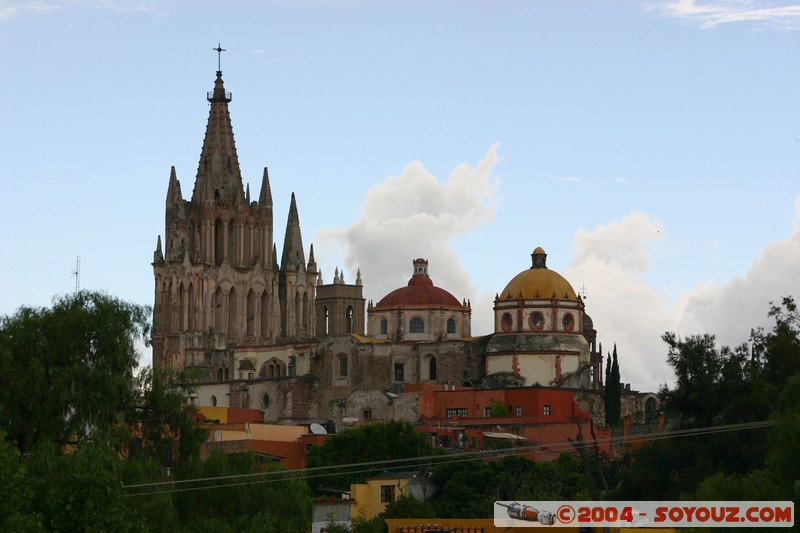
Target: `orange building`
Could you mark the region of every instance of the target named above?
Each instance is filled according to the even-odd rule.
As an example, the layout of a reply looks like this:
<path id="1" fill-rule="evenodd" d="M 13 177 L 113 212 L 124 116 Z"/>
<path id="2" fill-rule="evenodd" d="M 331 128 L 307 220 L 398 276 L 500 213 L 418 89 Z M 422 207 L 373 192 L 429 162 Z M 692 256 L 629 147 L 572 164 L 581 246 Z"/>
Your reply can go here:
<path id="1" fill-rule="evenodd" d="M 593 430 L 601 453 L 610 454 L 610 430 L 592 427 L 592 417 L 575 402 L 573 390 L 542 387 L 526 387 L 503 389 L 474 389 L 466 387 L 447 387 L 432 385 L 407 386 L 406 391 L 419 391 L 419 420 L 417 425 L 418 431 L 429 434 L 435 445 L 467 449 L 490 448 L 505 440 L 506 445 L 531 447 L 529 457 L 539 460 L 552 460 L 565 451 L 573 451 L 568 438 L 574 439 L 579 425 L 586 440 L 590 439 Z"/>
<path id="2" fill-rule="evenodd" d="M 202 406 L 198 408 L 198 419 L 205 421 L 208 432 L 208 439 L 201 448 L 201 456 L 206 459 L 214 450 L 226 453 L 239 453 L 252 452 L 277 459 L 286 469 L 301 469 L 305 467 L 306 453 L 310 446 L 323 444 L 329 435 L 312 433 L 307 425 L 260 424 L 263 415 L 260 410 Z"/>

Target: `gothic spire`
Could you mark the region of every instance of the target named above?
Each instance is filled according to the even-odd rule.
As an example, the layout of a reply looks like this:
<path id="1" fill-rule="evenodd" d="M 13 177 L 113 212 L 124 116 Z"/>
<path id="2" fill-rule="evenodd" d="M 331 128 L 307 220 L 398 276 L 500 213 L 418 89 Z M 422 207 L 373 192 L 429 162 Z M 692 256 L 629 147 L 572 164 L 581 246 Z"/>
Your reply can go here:
<path id="1" fill-rule="evenodd" d="M 272 207 L 272 197 L 270 185 L 268 172 L 268 168 L 265 166 L 263 175 L 262 182 L 259 199 L 259 205 Z"/>
<path id="2" fill-rule="evenodd" d="M 305 260 L 302 241 L 298 212 L 294 193 L 292 193 L 290 206 L 284 240 L 281 262 L 281 271 L 285 271 L 299 272 L 305 270 Z"/>
<path id="3" fill-rule="evenodd" d="M 232 98 L 231 93 L 225 90 L 221 71 L 217 70 L 214 91 L 207 93 L 207 99 L 210 103 L 209 117 L 192 198 L 192 202 L 201 202 L 207 205 L 219 204 L 240 205 L 244 200 L 243 185 L 228 106 Z"/>

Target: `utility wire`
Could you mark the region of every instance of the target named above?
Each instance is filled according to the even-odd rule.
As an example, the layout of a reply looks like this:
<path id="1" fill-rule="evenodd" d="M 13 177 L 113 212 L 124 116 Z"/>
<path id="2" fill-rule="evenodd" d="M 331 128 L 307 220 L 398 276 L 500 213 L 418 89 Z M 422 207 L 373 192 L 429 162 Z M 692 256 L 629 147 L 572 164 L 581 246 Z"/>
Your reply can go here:
<path id="1" fill-rule="evenodd" d="M 576 442 L 563 442 L 531 445 L 497 450 L 484 450 L 454 455 L 437 455 L 316 467 L 300 469 L 274 471 L 169 481 L 124 485 L 122 489 L 135 489 L 171 487 L 167 490 L 142 491 L 126 494 L 125 497 L 173 493 L 285 481 L 287 477 L 311 479 L 341 475 L 374 472 L 378 466 L 385 470 L 406 469 L 410 467 L 418 467 L 419 462 L 443 464 L 457 463 L 479 459 L 499 458 L 507 456 L 520 455 L 537 451 L 557 452 L 569 450 L 575 447 L 591 447 L 603 444 L 621 444 L 714 434 L 771 427 L 772 421 L 753 422 L 668 431 L 654 434 L 603 438 Z M 192 483 L 203 483 L 235 480 L 250 479 L 237 483 L 221 483 L 213 485 L 183 486 Z"/>

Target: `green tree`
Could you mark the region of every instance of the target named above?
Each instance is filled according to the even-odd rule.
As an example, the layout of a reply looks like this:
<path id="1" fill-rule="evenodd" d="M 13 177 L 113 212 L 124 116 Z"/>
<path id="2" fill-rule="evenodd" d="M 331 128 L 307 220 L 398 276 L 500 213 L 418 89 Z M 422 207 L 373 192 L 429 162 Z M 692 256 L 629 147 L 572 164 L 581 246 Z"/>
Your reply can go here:
<path id="1" fill-rule="evenodd" d="M 580 460 L 571 454 L 564 453 L 555 461 L 538 463 L 521 456 L 511 455 L 498 461 L 486 462 L 475 459 L 467 461 L 459 460 L 444 462 L 434 466 L 432 478 L 438 489 L 431 499 L 437 518 L 484 518 L 492 515 L 494 502 L 498 500 L 557 500 L 586 499 L 587 487 Z"/>
<path id="2" fill-rule="evenodd" d="M 784 297 L 780 305 L 771 304 L 770 316 L 777 322 L 769 333 L 760 328 L 751 333 L 752 348 L 745 345 L 733 349 L 716 347 L 713 334 L 680 339 L 670 332 L 663 336 L 669 347 L 668 360 L 675 370 L 677 381 L 674 389 L 663 388 L 661 392 L 667 414 L 683 428 L 705 428 L 710 426 L 761 421 L 771 418 L 774 424 L 772 430 L 746 430 L 652 442 L 637 451 L 623 471 L 620 484 L 614 495 L 615 499 L 641 498 L 650 500 L 691 498 L 742 500 L 761 494 L 760 499 L 795 499 L 798 495 L 794 484 L 800 477 L 800 465 L 796 451 L 800 445 L 800 417 L 797 410 L 800 400 L 800 316 L 792 297 Z"/>
<path id="3" fill-rule="evenodd" d="M 388 504 L 383 513 L 383 518 L 435 518 L 435 513 L 433 505 L 429 502 L 424 502 L 412 496 L 404 495 L 400 495 L 396 500 Z"/>
<path id="4" fill-rule="evenodd" d="M 55 299 L 52 308 L 21 307 L 13 316 L 0 317 L 0 400 L 0 427 L 24 454 L 43 441 L 65 444 L 93 435 L 111 434 L 126 412 L 133 407 L 135 396 L 131 383 L 138 357 L 135 345 L 137 340 L 146 338 L 149 330 L 149 309 L 119 300 L 103 293 L 85 291 Z"/>
<path id="5" fill-rule="evenodd" d="M 12 444 L 6 441 L 2 432 L 0 432 L 0 478 L 2 482 L 0 486 L 0 531 L 43 531 L 41 516 L 32 511 L 34 495 L 31 479 L 18 449 Z"/>
<path id="6" fill-rule="evenodd" d="M 148 367 L 139 372 L 135 381 L 137 400 L 129 422 L 132 430 L 131 435 L 138 451 L 152 457 L 156 457 L 166 466 L 178 465 L 197 458 L 200 446 L 207 436 L 206 431 L 196 423 L 194 406 L 190 405 L 187 398 L 193 392 L 197 382 L 197 373 L 188 371 L 156 371 Z"/>
<path id="7" fill-rule="evenodd" d="M 389 460 L 429 456 L 439 452 L 434 450 L 424 435 L 416 431 L 413 425 L 405 422 L 392 421 L 387 423 L 375 424 L 347 430 L 334 435 L 323 444 L 309 449 L 306 460 L 306 468 L 332 467 L 325 471 L 326 477 L 316 477 L 312 479 L 312 487 L 316 490 L 326 486 L 333 486 L 343 490 L 349 490 L 351 484 L 359 483 L 379 472 L 380 466 L 366 468 L 362 466 L 358 468 L 340 467 L 354 463 L 370 463 Z M 410 463 L 404 468 L 415 468 L 414 463 Z"/>
<path id="8" fill-rule="evenodd" d="M 281 474 L 283 468 L 272 460 L 251 453 L 241 454 L 212 453 L 206 461 L 189 463 L 182 468 L 182 479 L 211 479 L 205 482 L 181 486 L 191 489 L 174 494 L 175 503 L 181 522 L 188 531 L 207 532 L 226 531 L 257 531 L 271 533 L 304 533 L 311 528 L 312 501 L 307 483 L 288 474 Z M 260 472 L 265 476 L 252 477 Z"/>
<path id="9" fill-rule="evenodd" d="M 114 449 L 104 442 L 84 439 L 73 453 L 63 455 L 55 443 L 43 442 L 29 455 L 26 464 L 30 472 L 34 491 L 33 511 L 42 517 L 45 529 L 49 531 L 143 531 L 139 521 L 123 495 L 121 476 L 122 462 Z"/>
<path id="10" fill-rule="evenodd" d="M 458 517 L 463 518 L 479 518 L 491 516 L 495 493 L 492 481 L 496 473 L 490 464 L 477 459 L 473 459 L 468 461 L 446 462 L 434 466 L 432 478 L 438 489 L 432 498 L 437 517 L 442 518 Z"/>
<path id="11" fill-rule="evenodd" d="M 766 459 L 768 467 L 784 499 L 791 499 L 796 501 L 800 493 L 798 486 L 800 479 L 800 455 L 798 451 L 800 447 L 800 412 L 798 408 L 800 404 L 800 371 L 790 378 L 784 389 L 772 418 L 774 425 L 770 437 L 770 446 Z"/>

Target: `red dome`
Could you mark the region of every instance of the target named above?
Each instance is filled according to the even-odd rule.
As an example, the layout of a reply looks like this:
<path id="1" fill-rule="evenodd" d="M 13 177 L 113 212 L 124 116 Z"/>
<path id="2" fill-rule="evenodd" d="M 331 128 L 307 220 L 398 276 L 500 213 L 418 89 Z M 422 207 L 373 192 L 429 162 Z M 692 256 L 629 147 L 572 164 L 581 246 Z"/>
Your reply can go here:
<path id="1" fill-rule="evenodd" d="M 427 273 L 427 262 L 423 259 L 414 260 L 415 269 L 414 274 L 409 281 L 407 286 L 394 290 L 383 298 L 375 307 L 416 306 L 428 306 L 433 305 L 462 307 L 461 303 L 449 292 L 434 285 Z"/>

